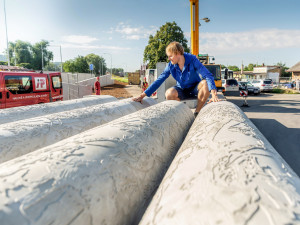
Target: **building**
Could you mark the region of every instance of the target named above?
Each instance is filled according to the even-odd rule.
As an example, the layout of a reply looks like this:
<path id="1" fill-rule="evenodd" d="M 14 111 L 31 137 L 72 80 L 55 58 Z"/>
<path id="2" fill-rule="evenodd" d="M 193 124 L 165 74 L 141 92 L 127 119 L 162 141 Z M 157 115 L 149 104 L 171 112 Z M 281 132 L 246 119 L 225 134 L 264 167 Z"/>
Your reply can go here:
<path id="1" fill-rule="evenodd" d="M 292 79 L 293 81 L 298 80 L 300 80 L 300 62 L 299 62 L 286 71 L 287 72 L 292 72 Z"/>
<path id="2" fill-rule="evenodd" d="M 263 65 L 259 67 L 254 67 L 253 70 L 254 79 L 272 79 L 273 82 L 278 83 L 279 83 L 279 78 L 281 74 L 281 66 L 267 66 Z"/>

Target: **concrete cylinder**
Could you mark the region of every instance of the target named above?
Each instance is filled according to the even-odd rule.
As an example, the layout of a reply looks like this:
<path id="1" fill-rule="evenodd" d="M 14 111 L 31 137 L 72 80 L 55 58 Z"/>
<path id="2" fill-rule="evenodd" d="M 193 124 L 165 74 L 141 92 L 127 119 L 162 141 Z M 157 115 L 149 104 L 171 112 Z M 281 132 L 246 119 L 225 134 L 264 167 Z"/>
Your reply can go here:
<path id="1" fill-rule="evenodd" d="M 17 107 L 5 109 L 0 109 L 0 124 L 8 123 L 20 120 L 41 116 L 59 112 L 71 110 L 85 107 L 115 101 L 118 99 L 114 97 L 107 95 L 100 95 L 102 96 L 88 98 L 84 98 L 65 101 L 60 101 L 42 104 L 38 104 L 26 106 Z"/>
<path id="2" fill-rule="evenodd" d="M 185 104 L 175 101 L 167 101 L 146 108 L 69 138 L 52 145 L 0 164 L 0 220 L 2 224 L 81 224 L 132 224 L 136 218 L 144 209 L 184 139 L 194 119 L 192 112 Z"/>
<path id="3" fill-rule="evenodd" d="M 237 106 L 228 102 L 210 103 L 202 109 L 193 124 L 184 142 L 163 179 L 152 201 L 142 219 L 139 225 L 150 224 L 229 224 L 262 224 L 266 225 L 281 224 L 300 224 L 300 181 L 298 177 L 276 151 L 261 133 Z"/>
<path id="4" fill-rule="evenodd" d="M 69 137 L 80 133 L 84 131 L 103 124 L 146 107 L 157 103 L 151 98 L 145 98 L 143 104 L 134 102 L 130 99 L 106 103 L 68 111 L 69 112 L 61 112 L 14 122 L 0 125 L 0 163 L 4 162 L 52 144 Z"/>

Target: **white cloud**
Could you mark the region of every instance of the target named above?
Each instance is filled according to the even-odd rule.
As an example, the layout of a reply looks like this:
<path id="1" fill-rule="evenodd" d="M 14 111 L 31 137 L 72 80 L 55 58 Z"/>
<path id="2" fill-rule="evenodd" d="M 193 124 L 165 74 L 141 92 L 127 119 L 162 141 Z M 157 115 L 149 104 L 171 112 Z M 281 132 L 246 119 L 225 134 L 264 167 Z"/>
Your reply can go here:
<path id="1" fill-rule="evenodd" d="M 104 50 L 102 49 L 109 50 L 115 50 L 122 51 L 129 50 L 132 48 L 126 47 L 113 46 L 105 45 L 82 45 L 66 43 L 61 45 L 63 46 L 61 47 L 66 48 L 82 49 L 84 50 L 95 49 L 99 50 L 98 49 Z"/>
<path id="2" fill-rule="evenodd" d="M 87 36 L 73 35 L 68 35 L 70 36 L 65 36 L 63 37 L 63 41 L 70 43 L 83 44 L 88 44 L 90 43 L 99 40 L 96 38 Z"/>
<path id="3" fill-rule="evenodd" d="M 265 29 L 263 30 L 256 30 L 244 32 L 230 33 L 200 33 L 199 37 L 200 39 L 200 44 L 199 48 L 208 52 L 212 52 L 220 54 L 233 54 L 238 53 L 259 51 L 275 49 L 288 48 L 300 48 L 300 30 L 291 30 L 269 29 Z"/>
<path id="4" fill-rule="evenodd" d="M 151 26 L 148 28 L 144 28 L 143 26 L 137 27 L 133 27 L 130 25 L 123 23 L 125 22 L 120 22 L 115 28 L 111 28 L 109 32 L 107 33 L 114 33 L 114 32 L 122 34 L 122 38 L 128 39 L 131 40 L 137 40 L 147 38 L 152 34 L 152 35 L 156 33 L 157 27 L 153 26 Z"/>

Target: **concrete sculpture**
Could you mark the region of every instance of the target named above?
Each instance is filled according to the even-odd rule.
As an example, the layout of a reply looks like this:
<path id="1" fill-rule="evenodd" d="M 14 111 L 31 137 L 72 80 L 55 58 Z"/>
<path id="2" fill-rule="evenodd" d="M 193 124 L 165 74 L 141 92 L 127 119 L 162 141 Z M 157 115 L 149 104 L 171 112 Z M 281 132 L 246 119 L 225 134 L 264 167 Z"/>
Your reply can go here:
<path id="1" fill-rule="evenodd" d="M 185 104 L 175 101 L 168 101 L 154 105 L 69 138 L 52 145 L 0 164 L 0 220 L 2 224 L 114 224 L 132 224 L 136 218 L 144 209 L 180 146 L 194 119 L 192 112 Z"/>
<path id="2" fill-rule="evenodd" d="M 281 224 L 300 224 L 300 181 L 298 177 L 253 124 L 237 106 L 228 102 L 211 103 L 203 108 L 191 128 L 184 142 L 172 163 L 139 225 L 150 224 L 204 224 L 262 224 L 266 225 Z"/>
<path id="3" fill-rule="evenodd" d="M 44 104 L 40 104 L 25 106 L 3 109 L 0 112 L 0 124 L 8 123 L 20 120 L 46 115 L 59 112 L 90 106 L 115 101 L 118 99 L 114 97 L 107 95 L 100 95 L 102 96 L 88 98 L 84 98 L 65 101 L 61 101 L 48 103 Z"/>
<path id="4" fill-rule="evenodd" d="M 65 112 L 50 114 L 49 115 L 22 120 L 0 125 L 0 163 L 4 162 L 52 144 L 87 130 L 103 124 L 141 109 L 157 103 L 151 98 L 146 98 L 143 102 L 143 104 L 136 102 L 129 99 L 91 106 L 89 107 L 72 110 Z"/>

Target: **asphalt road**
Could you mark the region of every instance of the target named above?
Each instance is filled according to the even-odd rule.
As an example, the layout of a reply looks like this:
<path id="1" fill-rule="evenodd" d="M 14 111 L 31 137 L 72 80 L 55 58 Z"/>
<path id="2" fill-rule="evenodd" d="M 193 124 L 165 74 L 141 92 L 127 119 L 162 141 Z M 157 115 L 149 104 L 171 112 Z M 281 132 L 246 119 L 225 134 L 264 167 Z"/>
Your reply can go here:
<path id="1" fill-rule="evenodd" d="M 257 96 L 250 95 L 247 99 L 248 107 L 241 107 L 244 101 L 242 97 L 226 96 L 227 101 L 234 103 L 242 109 L 248 117 L 268 140 L 277 151 L 296 173 L 300 178 L 300 94 L 277 94 L 263 93 Z"/>

